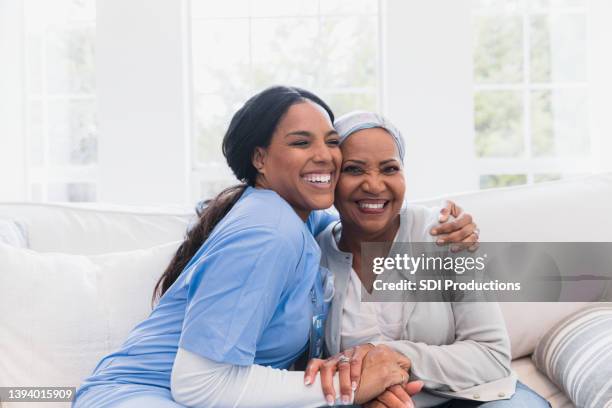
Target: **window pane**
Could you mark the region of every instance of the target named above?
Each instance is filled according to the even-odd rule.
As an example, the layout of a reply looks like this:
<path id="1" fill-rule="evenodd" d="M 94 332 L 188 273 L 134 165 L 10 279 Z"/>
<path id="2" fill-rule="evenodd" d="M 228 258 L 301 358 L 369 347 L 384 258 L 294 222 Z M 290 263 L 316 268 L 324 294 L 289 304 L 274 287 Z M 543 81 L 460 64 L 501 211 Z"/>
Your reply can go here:
<path id="1" fill-rule="evenodd" d="M 94 54 L 95 28 L 84 28 L 82 29 L 72 29 L 50 32 L 46 39 L 47 55 L 46 73 L 47 77 L 47 92 L 53 94 L 58 93 L 62 94 L 83 93 L 90 94 L 94 92 L 95 88 Z"/>
<path id="2" fill-rule="evenodd" d="M 193 72 L 195 92 L 207 93 L 222 92 L 231 94 L 239 91 L 248 93 L 250 88 L 249 24 L 248 19 L 236 19 L 234 20 L 208 20 L 194 21 L 192 27 L 194 40 L 192 44 Z"/>
<path id="3" fill-rule="evenodd" d="M 95 100 L 58 100 L 49 105 L 49 147 L 51 163 L 58 165 L 65 165 L 69 164 L 78 165 L 92 164 L 97 162 L 97 125 L 95 105 Z"/>
<path id="4" fill-rule="evenodd" d="M 531 96 L 531 104 L 532 148 L 534 156 L 550 156 L 561 157 L 585 155 L 589 153 L 589 139 L 587 117 L 587 98 L 586 91 L 582 89 L 560 89 L 552 91 L 532 91 Z"/>
<path id="5" fill-rule="evenodd" d="M 48 201 L 57 201 L 80 202 L 89 202 L 96 201 L 96 185 L 89 183 L 50 183 L 48 187 L 47 198 Z"/>
<path id="6" fill-rule="evenodd" d="M 522 81 L 523 74 L 522 37 L 522 22 L 521 17 L 495 16 L 474 16 L 474 33 L 474 78 L 477 83 L 514 83 Z"/>
<path id="7" fill-rule="evenodd" d="M 480 188 L 483 189 L 512 186 L 526 184 L 527 182 L 527 176 L 523 174 L 519 174 L 515 175 L 484 175 L 480 176 Z"/>
<path id="8" fill-rule="evenodd" d="M 560 180 L 562 178 L 561 174 L 557 173 L 544 173 L 540 174 L 535 174 L 534 177 L 534 182 L 536 183 L 543 182 Z"/>
<path id="9" fill-rule="evenodd" d="M 337 118 L 344 114 L 354 110 L 367 110 L 377 112 L 377 95 L 374 93 L 320 93 L 321 98 L 329 104 L 333 111 L 336 118 Z"/>
<path id="10" fill-rule="evenodd" d="M 251 0 L 251 15 L 254 17 L 274 17 L 287 16 L 291 17 L 308 15 L 313 16 L 317 15 L 318 9 L 317 1 L 309 0 Z"/>
<path id="11" fill-rule="evenodd" d="M 245 101 L 247 97 L 239 93 L 224 93 L 217 95 L 198 95 L 195 99 L 195 108 L 196 156 L 198 161 L 203 163 L 220 162 L 225 162 L 222 155 L 221 144 L 224 134 L 228 127 L 232 115 Z"/>
<path id="12" fill-rule="evenodd" d="M 309 89 L 313 89 L 317 82 L 321 60 L 317 38 L 318 30 L 318 18 L 284 18 L 282 19 L 262 19 L 252 20 L 252 40 L 253 76 L 255 89 L 261 89 L 274 84 L 287 84 L 300 86 Z"/>
<path id="13" fill-rule="evenodd" d="M 319 0 L 320 4 L 320 11 L 322 15 L 339 15 L 362 14 L 376 14 L 378 9 L 378 0 Z"/>
<path id="14" fill-rule="evenodd" d="M 534 9 L 550 8 L 567 7 L 583 7 L 586 5 L 585 0 L 531 0 L 527 3 Z"/>
<path id="15" fill-rule="evenodd" d="M 378 60 L 377 55 L 377 18 L 368 16 L 353 16 L 355 17 L 325 18 L 322 21 L 317 50 L 319 57 L 315 60 L 320 61 L 318 86 L 322 88 L 363 87 L 376 88 L 378 82 L 377 71 Z"/>
<path id="16" fill-rule="evenodd" d="M 521 92 L 511 91 L 483 91 L 475 94 L 475 109 L 476 153 L 478 157 L 517 157 L 523 152 L 523 140 L 522 131 L 523 121 Z"/>
<path id="17" fill-rule="evenodd" d="M 586 79 L 586 15 L 559 15 L 557 16 L 536 16 L 531 18 L 531 78 L 533 82 L 547 82 L 582 81 Z"/>
<path id="18" fill-rule="evenodd" d="M 96 7 L 95 0 L 26 0 L 24 3 L 24 12 L 28 30 L 33 31 L 40 32 L 44 31 L 47 27 L 74 23 L 91 22 L 95 20 Z"/>
<path id="19" fill-rule="evenodd" d="M 473 9 L 488 10 L 493 10 L 499 12 L 516 12 L 521 10 L 523 6 L 523 0 L 472 0 L 472 5 Z"/>
<path id="20" fill-rule="evenodd" d="M 206 18 L 218 18 L 229 17 L 233 18 L 244 17 L 248 17 L 249 13 L 249 0 L 216 1 L 204 0 L 191 0 L 191 13 L 192 17 L 197 19 Z"/>

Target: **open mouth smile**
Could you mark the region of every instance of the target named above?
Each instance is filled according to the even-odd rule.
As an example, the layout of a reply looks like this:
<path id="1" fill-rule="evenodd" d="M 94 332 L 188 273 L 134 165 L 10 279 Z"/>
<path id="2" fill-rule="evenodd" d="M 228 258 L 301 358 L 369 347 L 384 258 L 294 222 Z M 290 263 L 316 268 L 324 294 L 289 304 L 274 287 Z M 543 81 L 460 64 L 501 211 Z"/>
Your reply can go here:
<path id="1" fill-rule="evenodd" d="M 356 203 L 360 211 L 360 212 L 368 214 L 379 214 L 384 212 L 390 200 L 376 199 L 365 199 L 356 201 Z"/>
<path id="2" fill-rule="evenodd" d="M 327 188 L 331 187 L 333 178 L 333 173 L 328 172 L 326 173 L 309 173 L 302 176 L 302 180 L 303 180 L 313 186 L 319 188 Z"/>

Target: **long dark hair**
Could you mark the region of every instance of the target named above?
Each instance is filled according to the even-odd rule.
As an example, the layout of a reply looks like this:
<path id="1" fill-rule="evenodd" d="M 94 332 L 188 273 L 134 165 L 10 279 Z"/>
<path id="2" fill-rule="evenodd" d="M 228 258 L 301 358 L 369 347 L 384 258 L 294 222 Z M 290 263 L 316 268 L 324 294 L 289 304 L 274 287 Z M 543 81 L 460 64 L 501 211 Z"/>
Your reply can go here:
<path id="1" fill-rule="evenodd" d="M 222 143 L 222 150 L 228 164 L 234 174 L 242 183 L 225 189 L 213 199 L 208 201 L 207 206 L 200 212 L 197 224 L 191 228 L 168 266 L 155 285 L 153 296 L 153 302 L 159 299 L 172 285 L 221 219 L 228 213 L 241 196 L 247 186 L 254 186 L 258 173 L 251 160 L 257 147 L 268 147 L 275 129 L 283 116 L 292 105 L 309 100 L 324 108 L 333 124 L 334 116 L 331 110 L 325 102 L 312 93 L 297 87 L 275 86 L 266 89 L 250 98 L 233 116 Z"/>

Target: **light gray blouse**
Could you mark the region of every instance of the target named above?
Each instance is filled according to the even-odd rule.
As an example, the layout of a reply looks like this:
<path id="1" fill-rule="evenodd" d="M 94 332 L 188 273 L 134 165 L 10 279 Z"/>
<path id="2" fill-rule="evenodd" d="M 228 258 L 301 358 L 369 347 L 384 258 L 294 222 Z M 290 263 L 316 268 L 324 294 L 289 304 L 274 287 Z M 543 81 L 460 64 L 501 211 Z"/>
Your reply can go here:
<path id="1" fill-rule="evenodd" d="M 417 406 L 434 406 L 450 398 L 457 398 L 481 401 L 489 401 L 509 398 L 515 393 L 516 377 L 510 368 L 511 356 L 509 339 L 498 303 L 470 302 L 405 302 L 404 307 L 405 327 L 396 341 L 370 341 L 374 344 L 384 344 L 402 353 L 412 361 L 411 378 L 424 380 L 426 390 L 413 398 Z M 334 222 L 317 237 L 322 252 L 321 265 L 329 269 L 334 275 L 335 293 L 326 324 L 326 348 L 331 355 L 340 352 L 343 309 L 352 267 L 352 254 L 339 251 L 334 235 L 334 226 L 336 231 L 342 226 Z M 400 226 L 395 242 L 431 242 L 435 239 L 429 234 L 429 230 L 438 223 L 439 210 L 420 206 L 404 205 L 401 214 Z"/>

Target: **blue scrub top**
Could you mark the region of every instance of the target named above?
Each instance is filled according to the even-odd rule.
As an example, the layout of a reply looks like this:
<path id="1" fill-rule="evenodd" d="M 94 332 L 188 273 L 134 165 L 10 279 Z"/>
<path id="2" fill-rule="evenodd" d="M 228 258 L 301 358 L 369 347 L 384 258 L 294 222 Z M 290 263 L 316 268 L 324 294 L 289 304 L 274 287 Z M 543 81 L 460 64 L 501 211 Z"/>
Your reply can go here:
<path id="1" fill-rule="evenodd" d="M 259 364 L 279 368 L 288 368 L 307 348 L 313 313 L 317 312 L 311 298 L 313 287 L 321 291 L 321 276 L 319 272 L 320 250 L 313 236 L 336 218 L 328 212 L 312 212 L 306 224 L 302 221 L 288 203 L 273 191 L 248 187 L 235 205 L 216 227 L 176 281 L 162 297 L 148 318 L 134 328 L 120 350 L 103 358 L 90 377 L 86 379 L 77 393 L 77 398 L 94 385 L 133 384 L 170 388 L 170 376 L 178 346 L 213 361 L 241 365 Z"/>

